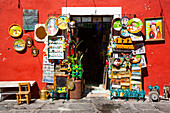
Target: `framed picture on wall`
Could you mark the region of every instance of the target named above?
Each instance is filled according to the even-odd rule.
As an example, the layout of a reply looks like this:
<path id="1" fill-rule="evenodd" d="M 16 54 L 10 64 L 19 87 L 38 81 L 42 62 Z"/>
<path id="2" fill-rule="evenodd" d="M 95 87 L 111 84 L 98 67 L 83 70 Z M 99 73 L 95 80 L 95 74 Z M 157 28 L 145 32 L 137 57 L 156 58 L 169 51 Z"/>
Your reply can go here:
<path id="1" fill-rule="evenodd" d="M 47 33 L 49 36 L 53 36 L 57 34 L 58 30 L 59 30 L 56 24 L 57 22 L 57 18 L 54 16 L 52 16 L 48 18 L 45 24 L 45 29 Z"/>
<path id="2" fill-rule="evenodd" d="M 156 17 L 152 18 L 146 18 L 144 19 L 145 25 L 145 32 L 146 40 L 144 41 L 160 41 L 165 40 L 164 35 L 164 18 L 162 17 Z"/>
<path id="3" fill-rule="evenodd" d="M 23 9 L 23 30 L 34 30 L 35 25 L 38 24 L 38 10 L 34 9 Z"/>

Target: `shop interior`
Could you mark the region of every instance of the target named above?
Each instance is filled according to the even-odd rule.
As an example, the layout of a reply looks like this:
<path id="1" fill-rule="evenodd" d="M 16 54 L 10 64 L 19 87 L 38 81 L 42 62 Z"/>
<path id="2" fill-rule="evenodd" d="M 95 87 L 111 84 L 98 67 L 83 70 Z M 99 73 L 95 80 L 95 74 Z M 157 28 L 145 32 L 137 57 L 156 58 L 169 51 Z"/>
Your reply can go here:
<path id="1" fill-rule="evenodd" d="M 76 30 L 76 34 L 80 41 L 82 41 L 78 49 L 78 51 L 82 51 L 84 54 L 82 61 L 83 68 L 84 72 L 83 71 L 83 76 L 85 80 L 86 85 L 93 85 L 98 86 L 103 83 L 103 76 L 105 64 L 106 57 L 107 53 L 108 39 L 111 25 L 112 16 L 71 16 L 72 21 L 76 21 L 76 25 L 77 29 Z"/>

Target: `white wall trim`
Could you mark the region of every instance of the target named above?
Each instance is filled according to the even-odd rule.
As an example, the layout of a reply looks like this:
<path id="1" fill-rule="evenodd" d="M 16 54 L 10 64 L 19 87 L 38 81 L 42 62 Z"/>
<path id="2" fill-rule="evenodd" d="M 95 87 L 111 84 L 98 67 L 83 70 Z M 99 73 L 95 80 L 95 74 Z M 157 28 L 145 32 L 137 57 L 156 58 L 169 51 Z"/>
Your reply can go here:
<path id="1" fill-rule="evenodd" d="M 62 14 L 65 15 L 113 15 L 115 14 L 114 18 L 116 16 L 121 17 L 122 11 L 122 7 L 62 7 Z"/>

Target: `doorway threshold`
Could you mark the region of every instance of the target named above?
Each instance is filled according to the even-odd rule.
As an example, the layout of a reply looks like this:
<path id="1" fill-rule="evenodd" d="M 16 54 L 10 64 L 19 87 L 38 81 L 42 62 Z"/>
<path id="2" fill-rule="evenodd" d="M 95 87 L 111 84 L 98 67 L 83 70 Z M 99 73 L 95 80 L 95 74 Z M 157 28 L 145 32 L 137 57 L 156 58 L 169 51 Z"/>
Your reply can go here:
<path id="1" fill-rule="evenodd" d="M 105 90 L 103 87 L 103 84 L 99 84 L 98 86 L 94 85 L 92 85 L 88 84 L 87 86 L 86 84 L 86 91 L 85 89 L 86 97 L 108 97 L 110 95 L 110 91 L 109 90 Z"/>

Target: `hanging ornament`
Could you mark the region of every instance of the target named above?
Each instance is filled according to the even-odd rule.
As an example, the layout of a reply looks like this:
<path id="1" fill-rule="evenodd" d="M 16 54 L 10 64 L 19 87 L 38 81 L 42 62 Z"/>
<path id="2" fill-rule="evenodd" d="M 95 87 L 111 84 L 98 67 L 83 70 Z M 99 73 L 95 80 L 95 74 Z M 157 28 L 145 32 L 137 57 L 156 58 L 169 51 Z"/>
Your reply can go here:
<path id="1" fill-rule="evenodd" d="M 26 41 L 26 45 L 30 48 L 33 44 L 33 40 L 29 37 L 27 37 L 25 41 Z"/>
<path id="2" fill-rule="evenodd" d="M 39 51 L 34 45 L 31 50 L 31 55 L 32 53 L 33 57 L 36 57 L 38 55 Z"/>

